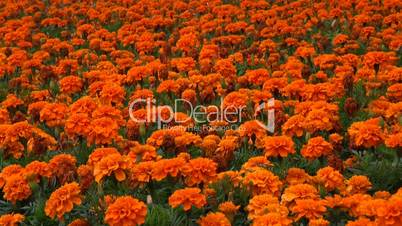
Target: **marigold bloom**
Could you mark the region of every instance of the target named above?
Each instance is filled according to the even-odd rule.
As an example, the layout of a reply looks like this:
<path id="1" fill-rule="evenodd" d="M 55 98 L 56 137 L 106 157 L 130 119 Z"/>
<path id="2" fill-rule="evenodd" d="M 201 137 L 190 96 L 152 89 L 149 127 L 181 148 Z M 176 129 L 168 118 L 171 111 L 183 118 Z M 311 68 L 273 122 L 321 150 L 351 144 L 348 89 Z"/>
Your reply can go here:
<path id="1" fill-rule="evenodd" d="M 184 210 L 186 211 L 190 210 L 192 206 L 199 208 L 200 208 L 207 204 L 205 195 L 201 194 L 201 190 L 198 188 L 186 188 L 184 189 L 180 189 L 175 191 L 169 198 L 169 205 L 175 208 L 181 205 L 182 205 Z"/>
<path id="2" fill-rule="evenodd" d="M 199 225 L 202 226 L 231 226 L 231 225 L 230 221 L 226 218 L 224 214 L 220 212 L 215 212 L 217 213 L 210 212 L 205 216 L 201 217 L 198 222 Z"/>
<path id="3" fill-rule="evenodd" d="M 19 174 L 15 174 L 7 178 L 6 182 L 3 188 L 3 190 L 4 196 L 3 194 L 4 199 L 9 201 L 14 204 L 18 201 L 26 199 L 30 196 L 32 192 L 30 187 L 28 183 L 23 176 Z"/>
<path id="4" fill-rule="evenodd" d="M 48 165 L 51 170 L 52 174 L 58 179 L 61 184 L 72 180 L 76 172 L 76 159 L 74 156 L 67 154 L 60 154 L 55 156 L 50 160 Z"/>
<path id="5" fill-rule="evenodd" d="M 252 186 L 251 187 L 253 194 L 261 194 L 266 193 L 276 195 L 278 195 L 280 190 L 282 186 L 282 183 L 279 178 L 271 172 L 265 169 L 261 168 L 259 168 L 252 172 L 248 173 L 245 175 L 243 183 L 246 185 Z"/>
<path id="6" fill-rule="evenodd" d="M 263 194 L 261 195 L 257 195 L 250 199 L 249 203 L 246 208 L 246 209 L 248 213 L 248 219 L 253 220 L 258 217 L 264 215 L 268 213 L 277 213 L 281 215 L 286 216 L 288 215 L 288 209 L 284 206 L 280 205 L 278 198 L 270 194 Z"/>
<path id="7" fill-rule="evenodd" d="M 67 94 L 72 94 L 80 92 L 83 86 L 83 82 L 81 78 L 77 76 L 67 76 L 60 80 L 59 79 L 60 91 Z"/>
<path id="8" fill-rule="evenodd" d="M 321 218 L 324 213 L 326 212 L 326 208 L 323 200 L 307 199 L 300 200 L 296 200 L 296 203 L 292 210 L 296 215 L 297 213 L 296 220 L 297 222 L 300 218 L 305 217 L 309 219 L 314 219 Z"/>
<path id="9" fill-rule="evenodd" d="M 137 199 L 130 196 L 123 196 L 117 198 L 114 202 L 109 205 L 106 211 L 105 216 L 105 221 L 108 225 L 113 226 L 117 226 L 124 225 L 122 226 L 137 225 L 142 225 L 145 221 L 147 213 L 147 208 L 145 204 Z"/>
<path id="10" fill-rule="evenodd" d="M 70 226 L 90 226 L 90 225 L 86 220 L 82 219 L 77 219 L 75 220 L 69 224 L 67 225 Z"/>
<path id="11" fill-rule="evenodd" d="M 359 175 L 355 175 L 350 178 L 350 179 L 346 181 L 346 191 L 348 194 L 365 193 L 370 189 L 371 189 L 372 185 L 368 178 L 365 176 Z"/>
<path id="12" fill-rule="evenodd" d="M 312 160 L 328 154 L 331 153 L 333 148 L 331 144 L 324 139 L 323 137 L 319 136 L 317 136 L 309 139 L 307 144 L 303 146 L 302 150 L 301 151 L 301 155 L 306 158 Z"/>
<path id="13" fill-rule="evenodd" d="M 351 143 L 353 145 L 357 147 L 364 147 L 366 148 L 375 147 L 383 142 L 384 138 L 384 136 L 380 126 L 379 125 L 379 118 L 374 118 L 376 119 L 371 119 L 366 121 L 353 123 L 348 129 L 348 133 L 350 137 Z"/>
<path id="14" fill-rule="evenodd" d="M 227 216 L 232 216 L 238 211 L 240 207 L 239 205 L 235 205 L 233 202 L 229 201 L 228 201 L 220 204 L 218 208 L 220 212 L 224 213 Z"/>
<path id="15" fill-rule="evenodd" d="M 64 214 L 69 212 L 73 209 L 74 205 L 81 205 L 82 199 L 80 193 L 80 188 L 77 182 L 66 184 L 55 190 L 50 196 L 46 203 L 45 210 L 46 215 L 52 218 L 58 217 L 59 220 L 61 220 Z"/>
<path id="16" fill-rule="evenodd" d="M 264 138 L 263 143 L 264 141 L 264 146 L 265 156 L 270 157 L 275 157 L 279 156 L 281 157 L 285 157 L 289 154 L 292 154 L 296 152 L 294 148 L 294 143 L 290 137 L 286 136 L 271 136 Z"/>
<path id="17" fill-rule="evenodd" d="M 341 190 L 344 185 L 343 180 L 343 175 L 338 171 L 333 168 L 328 166 L 328 167 L 321 168 L 321 169 L 317 171 L 317 175 L 316 176 L 319 182 L 319 183 L 323 184 L 327 191 L 331 191 L 337 188 Z"/>
<path id="18" fill-rule="evenodd" d="M 314 186 L 307 184 L 295 184 L 297 185 L 292 185 L 286 188 L 283 193 L 281 197 L 281 199 L 282 203 L 286 204 L 290 204 L 297 200 L 302 199 L 312 199 L 317 200 L 319 199 L 319 195 L 317 190 Z"/>
<path id="19" fill-rule="evenodd" d="M 252 226 L 274 226 L 278 225 L 285 226 L 291 225 L 292 221 L 286 216 L 282 215 L 278 213 L 269 213 L 264 215 L 263 215 L 256 218 L 253 222 Z"/>
<path id="20" fill-rule="evenodd" d="M 162 159 L 156 162 L 153 167 L 152 170 L 152 178 L 158 181 L 162 180 L 168 176 L 169 175 L 172 177 L 176 177 L 180 174 L 180 170 L 186 163 L 186 161 L 182 158 L 176 157 L 178 158 L 166 159 Z"/>
<path id="21" fill-rule="evenodd" d="M 118 181 L 122 181 L 126 179 L 126 175 L 124 171 L 128 168 L 128 163 L 125 158 L 126 157 L 119 155 L 121 154 L 110 154 L 101 158 L 99 162 L 95 163 L 93 172 L 95 179 L 96 182 L 100 183 L 102 179 L 106 176 L 110 176 L 113 173 L 115 177 Z"/>
<path id="22" fill-rule="evenodd" d="M 311 180 L 311 176 L 306 173 L 305 170 L 298 168 L 289 168 L 285 179 L 288 184 L 293 185 L 298 184 L 307 183 Z"/>
<path id="23" fill-rule="evenodd" d="M 25 216 L 21 214 L 15 213 L 17 214 L 11 213 L 13 214 L 7 214 L 0 216 L 0 225 L 3 226 L 18 226 L 20 222 L 22 222 L 25 218 Z"/>
<path id="24" fill-rule="evenodd" d="M 46 105 L 45 105 L 41 111 L 40 112 L 40 121 L 44 122 L 50 127 L 60 126 L 64 125 L 65 119 L 65 117 L 68 111 L 68 107 L 64 104 L 56 103 L 51 103 Z"/>
<path id="25" fill-rule="evenodd" d="M 213 180 L 216 176 L 217 167 L 217 163 L 207 158 L 197 158 L 191 160 L 187 163 L 181 168 L 181 171 L 185 179 L 185 183 L 189 186 L 192 186 L 197 185 L 201 183 L 208 183 L 208 182 Z"/>
<path id="26" fill-rule="evenodd" d="M 113 140 L 117 139 L 118 137 L 118 131 L 119 127 L 117 123 L 112 119 L 108 117 L 104 117 L 92 120 L 89 129 L 88 136 L 87 134 L 88 145 L 95 144 L 97 145 L 102 144 L 111 144 Z"/>

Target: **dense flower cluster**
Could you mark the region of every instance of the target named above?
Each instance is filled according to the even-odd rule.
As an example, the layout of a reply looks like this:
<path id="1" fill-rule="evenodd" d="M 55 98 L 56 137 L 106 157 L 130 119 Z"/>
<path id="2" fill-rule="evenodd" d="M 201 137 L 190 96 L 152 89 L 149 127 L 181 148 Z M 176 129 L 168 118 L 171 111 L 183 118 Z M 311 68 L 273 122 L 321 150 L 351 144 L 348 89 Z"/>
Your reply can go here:
<path id="1" fill-rule="evenodd" d="M 29 225 L 61 225 L 76 226 L 107 225 L 189 225 L 213 226 L 250 225 L 259 226 L 297 225 L 402 226 L 402 2 L 398 0 L 288 0 L 162 0 L 89 0 L 83 1 L 61 0 L 8 0 L 0 2 L 0 226 Z"/>

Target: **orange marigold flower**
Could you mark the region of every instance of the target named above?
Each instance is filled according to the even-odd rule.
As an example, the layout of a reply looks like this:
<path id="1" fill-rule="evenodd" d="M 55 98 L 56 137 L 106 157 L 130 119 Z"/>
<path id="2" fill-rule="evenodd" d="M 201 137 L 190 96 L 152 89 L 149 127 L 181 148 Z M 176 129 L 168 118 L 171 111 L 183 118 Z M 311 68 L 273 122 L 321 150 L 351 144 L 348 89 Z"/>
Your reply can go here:
<path id="1" fill-rule="evenodd" d="M 88 136 L 87 134 L 88 145 L 94 144 L 98 145 L 103 144 L 111 144 L 113 140 L 117 139 L 119 135 L 118 136 L 118 131 L 119 127 L 115 120 L 112 119 L 108 117 L 103 117 L 96 119 L 92 120 L 89 129 Z"/>
<path id="2" fill-rule="evenodd" d="M 17 214 L 11 213 L 13 214 L 7 214 L 0 216 L 0 225 L 3 226 L 18 226 L 25 218 L 25 216 L 21 214 Z"/>
<path id="3" fill-rule="evenodd" d="M 296 200 L 303 199 L 312 199 L 317 200 L 320 198 L 317 190 L 314 186 L 307 184 L 295 184 L 297 185 L 292 185 L 286 188 L 281 197 L 282 204 L 283 203 L 287 205 L 292 205 Z"/>
<path id="4" fill-rule="evenodd" d="M 329 226 L 330 224 L 330 222 L 322 218 L 318 218 L 320 219 L 313 219 L 309 221 L 309 225 L 307 226 Z"/>
<path id="5" fill-rule="evenodd" d="M 113 173 L 115 177 L 118 181 L 122 181 L 126 179 L 126 175 L 124 171 L 128 168 L 128 163 L 125 158 L 126 157 L 119 155 L 121 154 L 111 154 L 104 156 L 99 162 L 95 163 L 95 164 L 93 173 L 95 178 L 95 181 L 99 183 L 105 176 L 109 176 Z"/>
<path id="6" fill-rule="evenodd" d="M 378 226 L 378 224 L 365 217 L 359 217 L 359 218 L 353 221 L 348 221 L 346 225 L 347 226 Z"/>
<path id="7" fill-rule="evenodd" d="M 296 214 L 296 221 L 297 221 L 301 218 L 305 217 L 310 220 L 315 219 L 321 218 L 322 216 L 326 211 L 325 202 L 324 200 L 308 199 L 299 199 L 301 200 L 296 200 L 296 205 L 292 208 L 292 212 Z"/>
<path id="8" fill-rule="evenodd" d="M 244 122 L 238 129 L 241 137 L 248 137 L 250 140 L 253 136 L 257 138 L 266 136 L 266 130 L 259 124 L 262 123 L 256 120 L 252 120 L 250 121 Z"/>
<path id="9" fill-rule="evenodd" d="M 87 163 L 89 166 L 93 168 L 95 164 L 99 162 L 102 158 L 110 154 L 119 154 L 119 151 L 115 148 L 109 147 L 107 148 L 97 148 L 89 155 Z"/>
<path id="10" fill-rule="evenodd" d="M 278 225 L 283 226 L 287 226 L 292 224 L 292 220 L 291 220 L 286 216 L 273 212 L 275 213 L 268 213 L 264 215 L 257 217 L 253 222 L 252 226 L 276 226 Z"/>
<path id="11" fill-rule="evenodd" d="M 384 136 L 381 128 L 379 124 L 380 123 L 380 119 L 378 118 L 374 118 L 376 119 L 371 119 L 366 121 L 358 122 L 353 123 L 348 129 L 348 133 L 350 137 L 351 144 L 354 146 L 359 147 L 364 147 L 366 148 L 375 147 L 383 142 L 384 138 Z"/>
<path id="12" fill-rule="evenodd" d="M 343 179 L 344 181 L 343 176 L 340 172 L 329 166 L 327 167 L 321 168 L 321 169 L 317 171 L 317 175 L 316 176 L 320 184 L 324 185 L 324 186 L 327 191 L 331 191 L 337 188 L 340 189 L 344 186 Z"/>
<path id="13" fill-rule="evenodd" d="M 32 192 L 30 187 L 28 183 L 24 177 L 19 174 L 15 174 L 6 179 L 6 182 L 3 188 L 3 191 L 4 195 L 3 196 L 5 200 L 9 201 L 15 205 L 16 201 L 20 201 L 26 199 L 30 196 Z"/>
<path id="14" fill-rule="evenodd" d="M 236 205 L 232 202 L 230 201 L 229 201 L 221 203 L 218 207 L 219 211 L 223 213 L 227 216 L 232 216 L 239 210 L 240 206 L 241 205 Z"/>
<path id="15" fill-rule="evenodd" d="M 1 101 L 1 106 L 4 108 L 17 108 L 15 107 L 25 104 L 23 103 L 25 102 L 20 99 L 14 94 L 8 94 L 6 98 L 2 103 Z"/>
<path id="16" fill-rule="evenodd" d="M 180 189 L 175 191 L 169 198 L 169 205 L 175 208 L 181 205 L 182 205 L 184 210 L 186 211 L 190 210 L 192 206 L 199 208 L 200 208 L 207 204 L 205 195 L 201 194 L 201 190 L 198 188 L 186 188 L 184 189 Z"/>
<path id="17" fill-rule="evenodd" d="M 253 220 L 258 217 L 264 215 L 268 213 L 277 213 L 281 215 L 286 216 L 288 215 L 288 209 L 284 206 L 280 205 L 278 198 L 270 194 L 263 194 L 261 195 L 257 195 L 250 199 L 249 203 L 246 208 L 246 209 L 248 213 L 248 219 Z"/>
<path id="18" fill-rule="evenodd" d="M 370 189 L 371 189 L 372 185 L 368 178 L 365 176 L 359 175 L 355 175 L 350 178 L 350 179 L 346 181 L 346 191 L 348 194 L 365 193 Z"/>
<path id="19" fill-rule="evenodd" d="M 50 160 L 48 165 L 51 170 L 52 174 L 58 179 L 61 184 L 65 184 L 64 183 L 72 180 L 73 179 L 76 172 L 76 159 L 74 156 L 67 154 L 60 154 L 55 156 Z"/>
<path id="20" fill-rule="evenodd" d="M 65 104 L 57 103 L 50 103 L 46 105 L 45 105 L 41 111 L 40 112 L 40 120 L 41 122 L 45 122 L 49 127 L 63 126 L 65 122 L 65 117 L 68 112 L 68 108 Z"/>
<path id="21" fill-rule="evenodd" d="M 72 94 L 80 92 L 83 86 L 83 81 L 80 77 L 76 76 L 67 76 L 59 80 L 60 91 L 67 94 Z"/>
<path id="22" fill-rule="evenodd" d="M 304 125 L 303 123 L 305 119 L 302 115 L 297 115 L 299 114 L 292 116 L 282 125 L 282 130 L 283 134 L 291 137 L 294 136 L 300 137 L 302 136 L 304 132 L 303 125 Z"/>
<path id="23" fill-rule="evenodd" d="M 77 219 L 73 221 L 69 224 L 67 225 L 70 226 L 90 226 L 90 225 L 86 220 L 82 219 Z"/>
<path id="24" fill-rule="evenodd" d="M 207 158 L 197 158 L 191 160 L 182 167 L 181 170 L 182 173 L 185 178 L 185 182 L 188 186 L 192 186 L 197 185 L 201 183 L 207 183 L 211 181 L 216 177 L 217 173 L 217 163 Z"/>
<path id="25" fill-rule="evenodd" d="M 74 113 L 70 115 L 66 121 L 65 126 L 64 128 L 66 133 L 69 137 L 73 137 L 76 135 L 82 136 L 86 136 L 89 132 L 89 127 L 91 123 L 90 119 L 86 113 Z"/>
<path id="26" fill-rule="evenodd" d="M 82 199 L 80 193 L 80 188 L 77 182 L 73 182 L 64 185 L 54 191 L 50 196 L 46 203 L 45 210 L 46 215 L 52 218 L 58 217 L 58 219 L 62 219 L 64 214 L 69 212 L 73 209 L 74 205 L 81 205 Z"/>
<path id="27" fill-rule="evenodd" d="M 106 211 L 105 216 L 105 221 L 108 225 L 112 226 L 129 225 L 142 225 L 145 221 L 147 213 L 147 209 L 146 204 L 130 196 L 123 196 L 117 198 L 114 202 L 109 205 Z"/>
<path id="28" fill-rule="evenodd" d="M 311 176 L 310 175 L 306 173 L 304 169 L 296 168 L 289 168 L 285 179 L 288 184 L 292 185 L 305 183 L 310 181 L 311 180 Z"/>
<path id="29" fill-rule="evenodd" d="M 21 166 L 16 164 L 12 164 L 3 168 L 0 174 L 0 188 L 2 188 L 5 184 L 7 180 L 7 179 L 11 178 L 12 175 L 22 175 L 23 171 L 24 173 L 24 168 Z"/>
<path id="30" fill-rule="evenodd" d="M 241 172 L 246 172 L 251 170 L 255 168 L 267 168 L 274 165 L 264 156 L 255 156 L 257 157 L 252 157 L 247 160 L 247 162 L 242 165 Z"/>
<path id="31" fill-rule="evenodd" d="M 332 145 L 328 142 L 322 137 L 318 136 L 313 138 L 309 139 L 307 145 L 304 145 L 301 151 L 301 155 L 306 158 L 312 160 L 313 160 L 322 156 L 327 155 L 331 153 L 333 149 Z"/>
<path id="32" fill-rule="evenodd" d="M 138 184 L 142 185 L 147 183 L 151 180 L 152 176 L 152 170 L 155 163 L 155 162 L 150 161 L 146 161 L 144 162 L 140 162 L 136 164 L 135 164 L 129 169 L 130 171 L 129 177 L 130 183 L 134 186 L 136 186 Z"/>
<path id="33" fill-rule="evenodd" d="M 388 137 L 385 139 L 385 145 L 390 148 L 401 148 L 402 146 L 402 132 L 399 132 L 397 133 L 386 136 Z"/>
<path id="34" fill-rule="evenodd" d="M 282 183 L 278 177 L 270 171 L 267 170 L 262 168 L 259 168 L 252 172 L 248 173 L 245 175 L 243 183 L 246 185 L 252 186 L 251 187 L 253 194 L 260 194 L 267 193 L 275 195 L 279 195 L 279 192 L 282 186 Z"/>
<path id="35" fill-rule="evenodd" d="M 219 212 L 214 213 L 212 212 L 211 212 L 206 215 L 207 216 L 202 217 L 198 220 L 198 224 L 201 226 L 231 226 L 231 224 L 230 222 L 223 213 Z"/>
<path id="36" fill-rule="evenodd" d="M 52 172 L 50 167 L 49 167 L 48 163 L 35 160 L 26 165 L 24 170 L 24 174 L 26 178 L 36 178 L 36 180 L 40 179 L 37 177 L 41 176 L 44 177 L 49 178 L 52 176 Z"/>
<path id="37" fill-rule="evenodd" d="M 265 138 L 264 137 L 263 143 L 264 141 L 264 146 L 265 156 L 270 157 L 275 157 L 279 156 L 281 157 L 285 157 L 289 154 L 292 154 L 296 152 L 294 148 L 294 143 L 292 139 L 290 137 L 286 136 L 269 136 Z"/>
<path id="38" fill-rule="evenodd" d="M 162 159 L 156 162 L 153 167 L 152 170 L 152 178 L 158 181 L 162 180 L 168 176 L 169 175 L 172 177 L 176 177 L 180 174 L 180 169 L 186 164 L 186 160 L 182 158 L 176 157 L 178 158 L 166 159 Z"/>

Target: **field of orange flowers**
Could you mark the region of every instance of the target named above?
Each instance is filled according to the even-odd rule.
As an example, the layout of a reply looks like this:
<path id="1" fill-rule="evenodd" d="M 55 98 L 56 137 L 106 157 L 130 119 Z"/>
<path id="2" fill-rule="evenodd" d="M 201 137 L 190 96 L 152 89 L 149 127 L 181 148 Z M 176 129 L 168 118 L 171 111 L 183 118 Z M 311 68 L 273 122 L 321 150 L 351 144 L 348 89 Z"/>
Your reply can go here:
<path id="1" fill-rule="evenodd" d="M 55 226 L 193 226 L 280 226 L 293 225 L 402 226 L 402 0 L 104 0 L 2 0 L 0 4 L 0 226 L 32 225 Z"/>

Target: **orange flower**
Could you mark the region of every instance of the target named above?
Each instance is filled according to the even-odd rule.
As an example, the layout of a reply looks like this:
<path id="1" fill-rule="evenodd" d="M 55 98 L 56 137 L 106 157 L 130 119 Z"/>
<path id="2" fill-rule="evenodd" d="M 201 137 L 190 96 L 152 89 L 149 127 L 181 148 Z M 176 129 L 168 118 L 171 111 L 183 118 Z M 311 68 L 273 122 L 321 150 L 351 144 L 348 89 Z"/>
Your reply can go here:
<path id="1" fill-rule="evenodd" d="M 12 94 L 8 94 L 6 98 L 2 103 L 1 101 L 1 106 L 4 108 L 16 108 L 16 107 L 24 104 L 24 101 L 23 101 L 16 96 L 17 95 Z"/>
<path id="2" fill-rule="evenodd" d="M 80 92 L 83 86 L 83 82 L 81 78 L 77 76 L 67 76 L 59 80 L 60 90 L 62 92 L 68 94 L 72 94 Z"/>
<path id="3" fill-rule="evenodd" d="M 46 162 L 42 162 L 35 160 L 26 165 L 24 170 L 24 174 L 26 178 L 33 178 L 41 176 L 44 177 L 49 178 L 52 176 L 52 172 L 49 166 Z"/>
<path id="4" fill-rule="evenodd" d="M 304 131 L 303 127 L 304 117 L 300 115 L 295 115 L 291 117 L 282 125 L 282 130 L 283 134 L 291 137 L 294 136 L 300 137 L 303 135 Z"/>
<path id="5" fill-rule="evenodd" d="M 313 160 L 320 157 L 324 155 L 327 155 L 331 153 L 333 148 L 331 144 L 326 141 L 325 140 L 325 139 L 320 136 L 316 136 L 318 137 L 310 138 L 308 141 L 307 145 L 304 145 L 301 151 L 301 155 L 306 158 L 312 160 Z"/>
<path id="6" fill-rule="evenodd" d="M 92 183 L 94 179 L 93 175 L 92 174 L 92 169 L 90 166 L 86 165 L 80 165 L 77 170 L 77 173 L 79 177 L 80 182 L 80 186 L 82 190 L 86 190 Z"/>
<path id="7" fill-rule="evenodd" d="M 87 134 L 88 145 L 97 144 L 95 145 L 104 144 L 111 144 L 113 140 L 117 139 L 118 137 L 118 131 L 119 127 L 115 120 L 112 119 L 108 117 L 101 117 L 103 118 L 93 119 L 91 122 L 89 129 L 88 136 Z"/>
<path id="8" fill-rule="evenodd" d="M 318 218 L 320 219 L 313 219 L 309 221 L 309 225 L 307 226 L 329 226 L 330 224 L 330 222 L 322 218 Z"/>
<path id="9" fill-rule="evenodd" d="M 236 206 L 233 202 L 229 201 L 228 201 L 220 204 L 218 208 L 220 212 L 224 213 L 227 216 L 232 216 L 239 210 L 240 206 L 238 205 Z"/>
<path id="10" fill-rule="evenodd" d="M 268 213 L 277 213 L 283 216 L 287 216 L 288 214 L 288 209 L 284 206 L 280 205 L 278 198 L 270 194 L 264 194 L 260 195 L 257 195 L 250 199 L 249 203 L 246 209 L 248 213 L 248 219 L 253 220 Z"/>
<path id="11" fill-rule="evenodd" d="M 276 226 L 278 225 L 282 226 L 286 226 L 291 225 L 292 221 L 286 216 L 280 215 L 282 214 L 277 213 L 273 212 L 275 213 L 270 213 L 257 217 L 253 222 L 252 226 Z"/>
<path id="12" fill-rule="evenodd" d="M 167 159 L 163 159 L 156 162 L 152 170 L 152 176 L 155 180 L 159 181 L 165 178 L 169 175 L 173 177 L 177 177 L 179 175 L 181 166 L 182 168 L 186 163 L 186 161 L 182 158 L 176 157 L 178 158 Z"/>
<path id="13" fill-rule="evenodd" d="M 110 154 L 101 158 L 99 162 L 95 163 L 93 174 L 96 182 L 100 183 L 102 179 L 106 176 L 110 176 L 113 173 L 115 177 L 118 181 L 122 181 L 126 179 L 126 175 L 124 171 L 128 168 L 128 163 L 125 158 L 126 157 L 119 155 L 121 154 Z"/>
<path id="14" fill-rule="evenodd" d="M 4 194 L 3 196 L 5 200 L 9 201 L 15 205 L 16 201 L 20 201 L 26 199 L 30 196 L 32 192 L 30 187 L 28 183 L 22 175 L 18 174 L 15 174 L 6 179 L 6 182 L 3 188 L 3 192 Z"/>
<path id="15" fill-rule="evenodd" d="M 66 182 L 71 181 L 74 177 L 76 170 L 76 159 L 74 156 L 67 154 L 60 154 L 55 156 L 50 160 L 48 165 L 51 170 L 52 174 L 58 179 L 61 184 L 63 184 Z"/>
<path id="16" fill-rule="evenodd" d="M 217 163 L 207 158 L 197 158 L 191 160 L 182 167 L 181 170 L 182 173 L 185 178 L 185 182 L 188 186 L 192 186 L 197 185 L 201 183 L 207 183 L 211 181 L 216 177 L 217 173 L 216 174 L 217 168 Z"/>
<path id="17" fill-rule="evenodd" d="M 291 205 L 291 207 L 295 200 L 296 201 L 302 199 L 310 199 L 317 200 L 319 199 L 319 195 L 317 189 L 311 185 L 307 184 L 295 184 L 297 185 L 292 185 L 286 188 L 281 197 L 282 204 Z"/>
<path id="18" fill-rule="evenodd" d="M 74 205 L 80 205 L 82 201 L 80 194 L 80 188 L 77 182 L 66 184 L 55 190 L 50 196 L 46 203 L 45 210 L 46 215 L 52 218 L 58 217 L 58 219 L 62 220 L 64 214 L 69 212 L 73 209 Z"/>
<path id="19" fill-rule="evenodd" d="M 355 175 L 350 178 L 350 179 L 346 181 L 346 191 L 348 194 L 365 193 L 370 189 L 371 189 L 372 185 L 368 178 L 366 176 L 356 175 Z"/>
<path id="20" fill-rule="evenodd" d="M 296 205 L 292 208 L 292 212 L 296 214 L 296 221 L 297 221 L 301 218 L 305 217 L 310 220 L 314 219 L 318 219 L 322 217 L 322 216 L 326 211 L 325 203 L 323 200 L 307 199 L 302 199 L 304 200 L 298 199 L 300 200 L 296 200 Z"/>
<path id="21" fill-rule="evenodd" d="M 21 214 L 15 214 L 11 213 L 13 214 L 7 214 L 0 216 L 0 225 L 3 226 L 18 226 L 25 218 L 25 216 Z"/>
<path id="22" fill-rule="evenodd" d="M 266 193 L 275 195 L 279 195 L 279 192 L 282 186 L 282 182 L 280 181 L 279 177 L 276 176 L 271 172 L 267 170 L 262 168 L 259 168 L 254 171 L 246 174 L 243 183 L 246 185 L 252 186 L 251 187 L 253 194 L 261 194 Z"/>
<path id="23" fill-rule="evenodd" d="M 130 196 L 123 196 L 117 198 L 114 202 L 109 205 L 106 211 L 105 216 L 105 221 L 108 225 L 112 226 L 129 225 L 141 225 L 145 222 L 145 218 L 147 214 L 147 208 L 145 204 L 137 199 Z"/>
<path id="24" fill-rule="evenodd" d="M 359 147 L 363 147 L 368 148 L 375 147 L 382 143 L 384 139 L 384 136 L 380 126 L 379 127 L 380 119 L 378 118 L 374 118 L 376 119 L 371 119 L 366 121 L 353 123 L 348 129 L 348 133 L 350 137 L 351 144 L 354 146 Z"/>
<path id="25" fill-rule="evenodd" d="M 191 209 L 191 206 L 196 206 L 194 207 L 200 208 L 207 204 L 205 195 L 201 194 L 201 190 L 198 188 L 186 188 L 184 189 L 180 189 L 175 191 L 169 198 L 169 205 L 175 208 L 181 205 L 182 205 L 184 210 L 187 211 Z"/>
<path id="26" fill-rule="evenodd" d="M 230 221 L 226 218 L 224 214 L 220 212 L 216 212 L 216 213 L 211 212 L 206 215 L 207 216 L 202 217 L 198 220 L 198 224 L 201 226 L 231 226 L 231 225 Z"/>
<path id="27" fill-rule="evenodd" d="M 311 180 L 311 176 L 306 173 L 305 170 L 297 168 L 289 168 L 287 174 L 286 178 L 286 182 L 291 185 L 293 185 L 305 183 L 310 181 Z"/>
<path id="28" fill-rule="evenodd" d="M 64 104 L 56 103 L 50 103 L 46 105 L 45 105 L 41 111 L 40 112 L 40 120 L 41 122 L 45 122 L 49 127 L 63 126 L 65 122 L 65 117 L 68 111 L 68 107 Z"/>
<path id="29" fill-rule="evenodd" d="M 271 136 L 264 138 L 263 142 L 264 142 L 265 157 L 275 157 L 279 156 L 281 157 L 285 157 L 289 154 L 292 154 L 296 152 L 294 148 L 294 143 L 290 137 L 286 136 Z"/>
<path id="30" fill-rule="evenodd" d="M 317 171 L 317 175 L 316 176 L 320 184 L 324 185 L 324 186 L 327 191 L 331 191 L 337 188 L 340 189 L 342 189 L 344 185 L 343 180 L 343 176 L 340 172 L 329 166 L 327 167 L 321 168 L 321 169 Z"/>
<path id="31" fill-rule="evenodd" d="M 74 137 L 76 135 L 83 136 L 87 136 L 90 130 L 89 125 L 90 127 L 91 122 L 90 119 L 87 114 L 83 113 L 73 113 L 67 118 L 64 129 L 65 129 L 66 134 L 70 137 Z"/>
<path id="32" fill-rule="evenodd" d="M 130 168 L 130 173 L 129 177 L 131 184 L 132 182 L 135 187 L 138 184 L 142 185 L 147 183 L 150 182 L 150 181 L 152 177 L 152 170 L 154 166 L 155 162 L 149 161 L 145 161 L 147 162 L 142 162 L 135 164 L 131 167 Z"/>
<path id="33" fill-rule="evenodd" d="M 85 220 L 81 219 L 77 219 L 75 220 L 69 224 L 67 225 L 70 226 L 90 226 L 90 224 Z"/>

